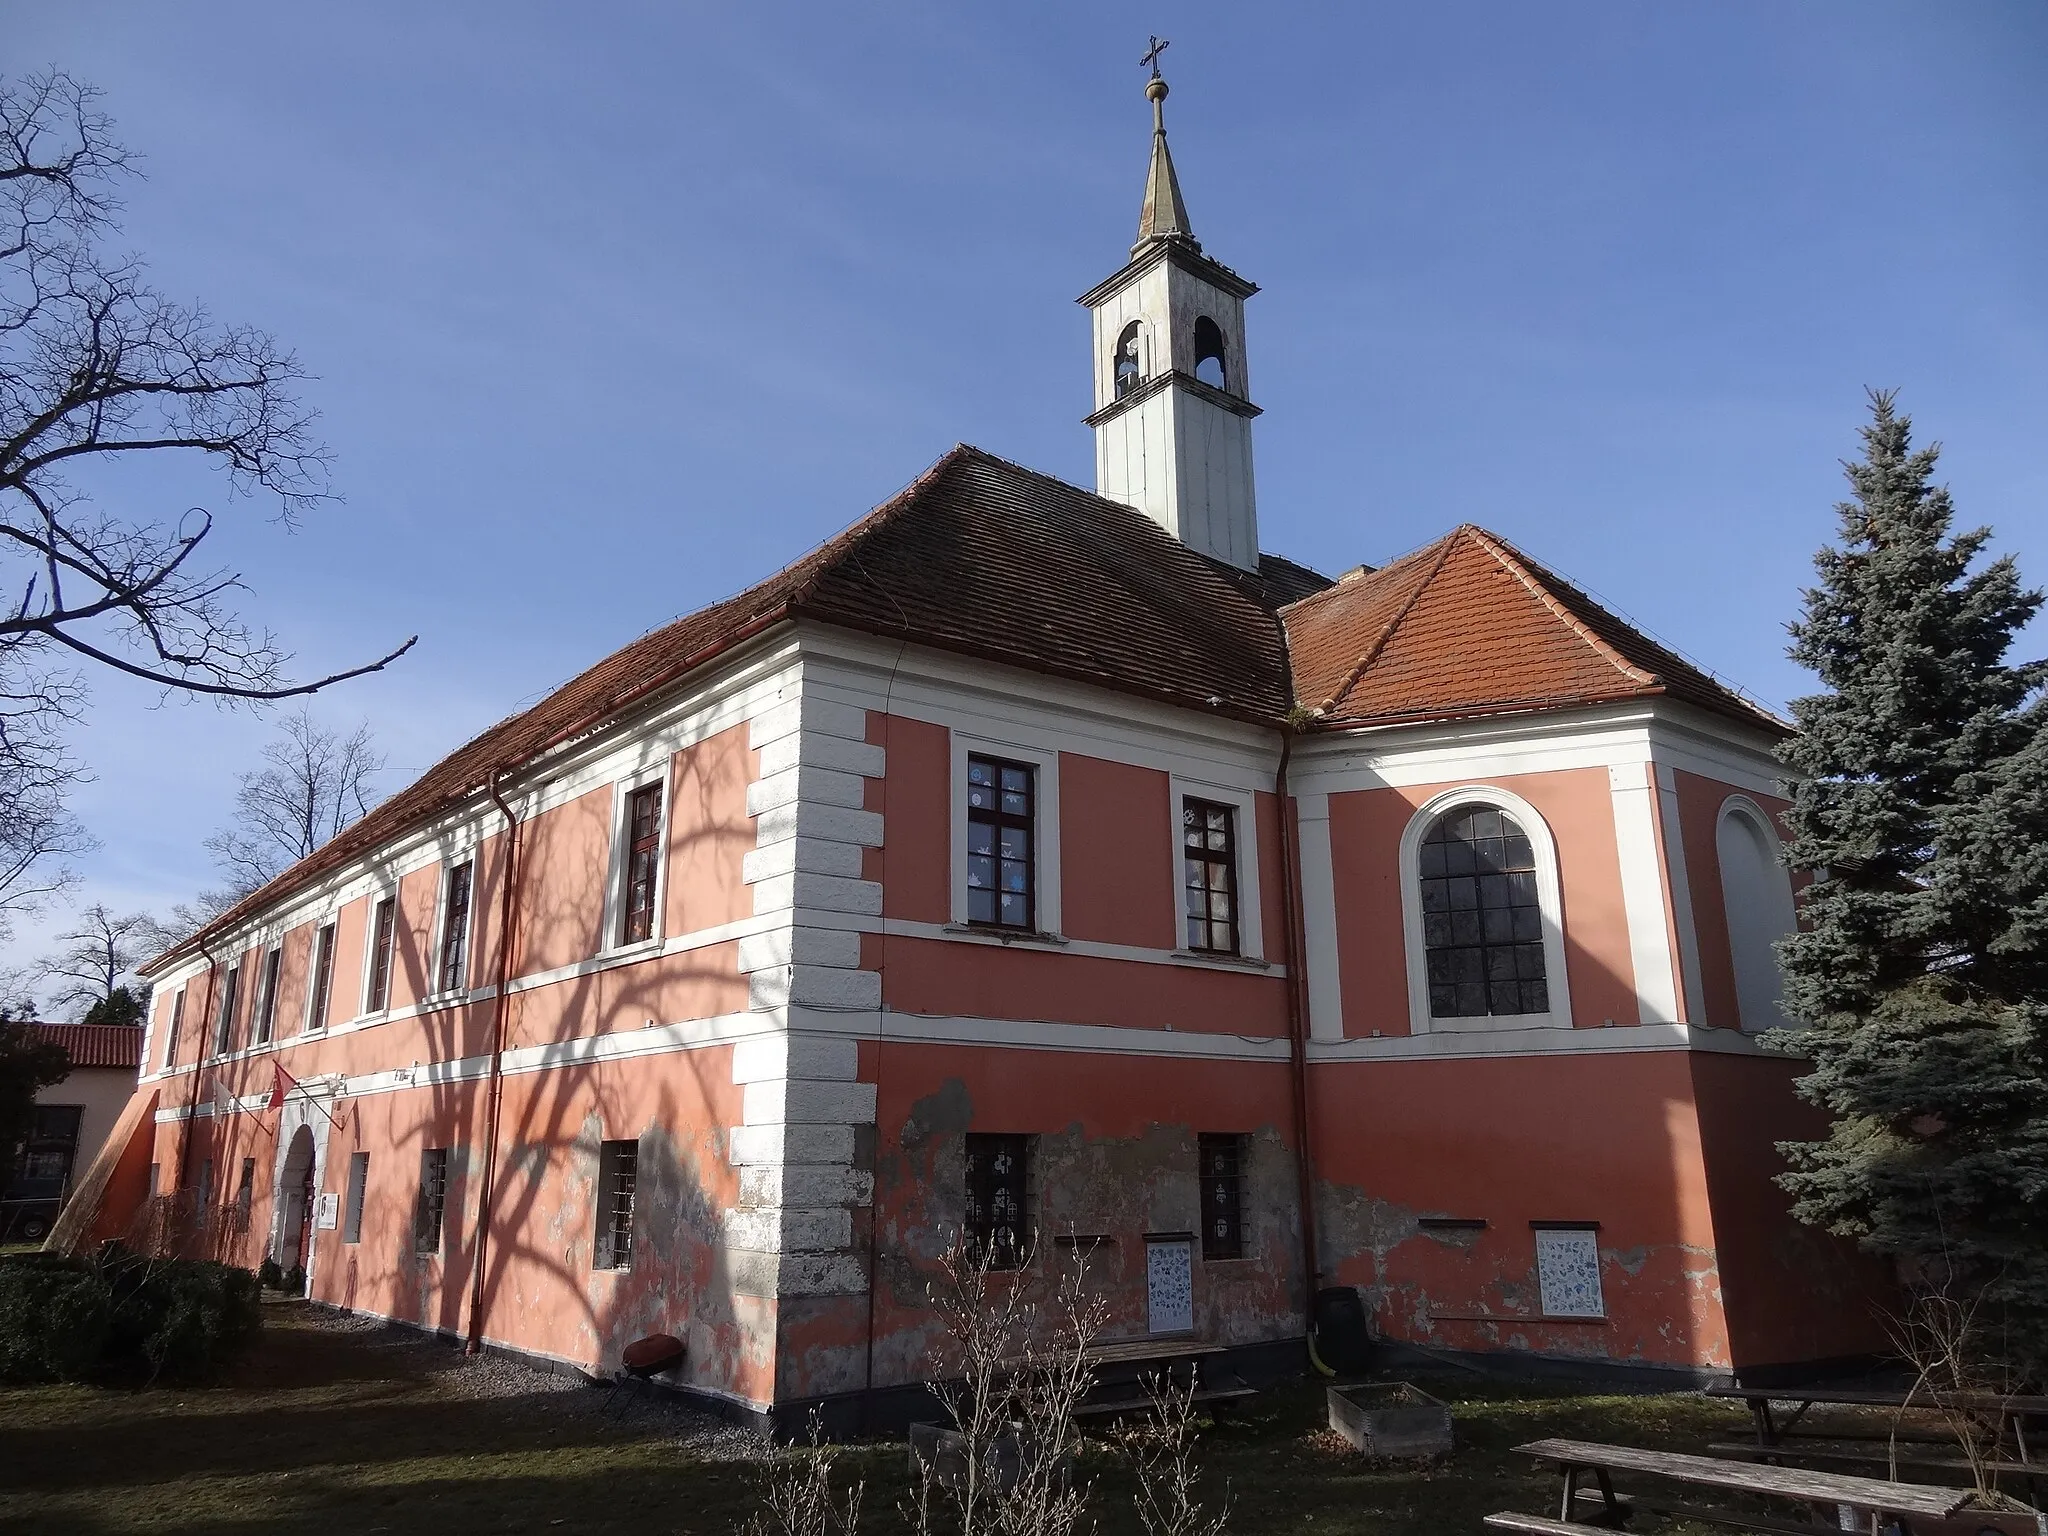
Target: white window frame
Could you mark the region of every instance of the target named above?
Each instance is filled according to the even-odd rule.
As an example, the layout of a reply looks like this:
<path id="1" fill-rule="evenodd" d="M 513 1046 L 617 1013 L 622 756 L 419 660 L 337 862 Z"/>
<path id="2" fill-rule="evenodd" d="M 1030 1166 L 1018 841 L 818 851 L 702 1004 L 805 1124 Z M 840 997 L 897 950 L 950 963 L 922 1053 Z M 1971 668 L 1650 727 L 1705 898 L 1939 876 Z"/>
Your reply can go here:
<path id="1" fill-rule="evenodd" d="M 1783 842 L 1773 818 L 1751 797 L 1739 793 L 1724 800 L 1717 814 L 1715 826 L 1715 861 L 1723 912 L 1723 928 L 1727 942 L 1731 981 L 1735 988 L 1734 1008 L 1739 1031 L 1753 1034 L 1793 1025 L 1782 1011 L 1782 968 L 1779 975 L 1780 1001 L 1772 1019 L 1753 1022 L 1742 1011 L 1741 963 L 1737 958 L 1733 919 L 1729 912 L 1727 872 L 1720 853 L 1722 829 L 1729 820 L 1741 820 L 1762 838 L 1764 849 L 1782 878 L 1773 883 L 1768 898 L 1775 910 L 1772 914 L 1782 936 L 1797 931 L 1797 907 L 1788 869 L 1782 863 Z"/>
<path id="2" fill-rule="evenodd" d="M 250 1049 L 274 1044 L 276 1036 L 275 993 L 282 980 L 282 939 L 263 944 L 257 951 L 262 957 L 250 1014 Z M 256 1038 L 259 1019 L 266 1025 L 263 1039 Z M 273 956 L 278 960 L 274 969 L 271 963 Z"/>
<path id="3" fill-rule="evenodd" d="M 1255 791 L 1169 775 L 1170 889 L 1173 894 L 1176 956 L 1227 963 L 1233 960 L 1264 960 Z M 1236 864 L 1234 875 L 1237 909 L 1239 950 L 1234 954 L 1189 948 L 1184 905 L 1183 838 L 1182 812 L 1187 798 L 1232 806 Z"/>
<path id="4" fill-rule="evenodd" d="M 1029 941 L 1032 937 L 1061 938 L 1058 750 L 971 735 L 955 730 L 951 732 L 951 925 L 995 938 Z M 1002 759 L 1031 766 L 1034 771 L 1034 846 L 1033 850 L 1035 933 L 968 923 L 968 792 L 967 763 L 970 755 Z"/>
<path id="5" fill-rule="evenodd" d="M 430 961 L 431 967 L 425 996 L 428 1000 L 467 995 L 474 987 L 474 972 L 478 867 L 476 849 L 472 846 L 448 854 L 441 863 L 434 923 L 435 941 Z M 467 865 L 470 870 L 470 890 L 465 935 L 465 968 L 462 988 L 445 989 L 443 981 L 448 940 L 449 893 L 454 871 Z"/>
<path id="6" fill-rule="evenodd" d="M 397 924 L 401 916 L 396 881 L 387 884 L 381 883 L 373 887 L 367 894 L 362 962 L 357 1019 L 380 1017 L 389 1013 L 397 960 Z M 374 972 L 376 927 L 376 918 L 379 904 L 387 899 L 392 903 L 393 916 L 391 974 L 387 976 L 386 996 L 382 1007 L 370 1008 L 371 984 Z"/>
<path id="7" fill-rule="evenodd" d="M 313 921 L 308 953 L 308 969 L 300 1029 L 300 1035 L 317 1035 L 325 1032 L 333 1011 L 334 991 L 333 956 L 338 950 L 338 912 Z M 314 1017 L 314 1003 L 319 1000 L 318 971 L 321 933 L 330 931 L 334 937 L 330 948 L 325 1017 L 316 1021 Z"/>
<path id="8" fill-rule="evenodd" d="M 1417 1034 L 1573 1027 L 1567 980 L 1559 867 L 1554 837 L 1544 818 L 1522 797 L 1492 784 L 1469 784 L 1435 793 L 1415 810 L 1400 839 L 1399 864 L 1411 1033 Z M 1548 1010 L 1541 1013 L 1438 1019 L 1430 1014 L 1418 854 L 1424 837 L 1440 815 L 1464 803 L 1496 808 L 1513 816 L 1530 839 L 1535 861 L 1542 925 Z"/>
<path id="9" fill-rule="evenodd" d="M 175 1055 L 183 1031 L 186 996 L 190 984 L 178 987 L 172 997 L 166 1021 L 164 1052 L 160 1070 L 168 1073 L 175 1065 Z"/>
<path id="10" fill-rule="evenodd" d="M 675 799 L 670 760 L 665 758 L 613 783 L 611 848 L 604 906 L 600 954 L 613 955 L 659 949 L 665 938 L 667 882 L 669 872 L 671 819 Z M 632 794 L 650 785 L 660 785 L 662 794 L 658 836 L 659 846 L 655 878 L 653 919 L 648 939 L 622 943 L 619 937 L 624 912 L 630 837 L 629 810 Z"/>
<path id="11" fill-rule="evenodd" d="M 208 1058 L 222 1059 L 232 1052 L 235 1015 L 241 1001 L 242 959 L 238 958 L 220 970 L 216 991 L 216 1015 L 209 1025 Z"/>

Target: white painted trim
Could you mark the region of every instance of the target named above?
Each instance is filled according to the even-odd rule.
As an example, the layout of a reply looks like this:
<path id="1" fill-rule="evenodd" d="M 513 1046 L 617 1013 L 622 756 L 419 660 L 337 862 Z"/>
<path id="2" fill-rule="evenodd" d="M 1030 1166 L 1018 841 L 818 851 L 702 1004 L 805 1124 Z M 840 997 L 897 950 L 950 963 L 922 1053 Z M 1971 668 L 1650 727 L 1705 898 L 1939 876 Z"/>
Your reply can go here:
<path id="1" fill-rule="evenodd" d="M 647 762 L 613 783 L 610 850 L 598 956 L 609 957 L 632 951 L 657 951 L 664 939 L 666 894 L 673 795 L 672 759 L 665 758 L 658 762 Z M 649 939 L 626 942 L 619 937 L 623 917 L 630 834 L 628 810 L 633 792 L 657 784 L 661 791 L 657 857 L 653 897 L 654 905 Z"/>
<path id="2" fill-rule="evenodd" d="M 330 1032 L 329 1025 L 333 1015 L 334 956 L 338 951 L 338 914 L 333 914 L 314 924 L 309 942 L 306 993 L 298 1034 L 322 1036 Z M 320 990 L 315 984 L 318 966 L 321 933 L 328 931 L 333 933 L 329 952 L 325 1007 L 326 1018 L 316 1022 L 313 1017 L 314 1005 Z"/>
<path id="3" fill-rule="evenodd" d="M 1199 953 L 1188 946 L 1183 893 L 1183 801 L 1189 797 L 1232 807 L 1236 860 L 1234 876 L 1238 919 L 1239 957 L 1261 961 L 1264 957 L 1256 796 L 1256 791 L 1170 774 L 1168 800 L 1170 889 L 1178 952 Z"/>
<path id="4" fill-rule="evenodd" d="M 969 927 L 967 874 L 968 810 L 967 762 L 970 755 L 983 755 L 1034 766 L 1034 899 L 1036 932 L 1056 936 L 1061 933 L 1061 888 L 1059 792 L 1059 748 L 975 735 L 956 729 L 950 733 L 951 781 L 951 910 L 954 923 Z"/>
<path id="5" fill-rule="evenodd" d="M 1679 1020 L 1678 978 L 1674 972 L 1672 937 L 1667 917 L 1665 873 L 1657 831 L 1653 766 L 1647 762 L 1609 767 L 1610 793 L 1631 962 L 1640 1023 L 1670 1023 Z"/>
<path id="6" fill-rule="evenodd" d="M 1734 916 L 1730 909 L 1727 864 L 1720 856 L 1722 828 L 1731 820 L 1743 821 L 1762 841 L 1768 867 L 1777 873 L 1766 898 L 1771 906 L 1771 925 L 1780 936 L 1797 930 L 1797 907 L 1788 872 L 1783 861 L 1783 843 L 1773 818 L 1750 796 L 1738 793 L 1723 800 L 1716 814 L 1715 842 L 1720 888 L 1725 913 L 1723 927 L 1728 939 L 1731 979 L 1735 985 L 1736 1025 L 1741 1032 L 1750 1035 L 1793 1026 L 1782 1011 L 1782 1001 L 1772 1009 L 1772 1018 L 1752 1022 L 1742 1004 L 1743 963 L 1737 952 Z M 1778 980 L 1782 999 L 1782 972 Z M 1771 962 L 1776 970 L 1775 953 Z"/>
<path id="7" fill-rule="evenodd" d="M 1592 1055 L 1691 1050 L 1710 1053 L 1786 1059 L 1736 1031 L 1672 1023 L 1582 1028 L 1549 1027 L 1498 1032 L 1452 1032 L 1403 1037 L 1350 1038 L 1339 1042 L 1312 1042 L 1309 1048 L 1310 1065 L 1359 1061 L 1447 1060 L 1555 1055 Z"/>
<path id="8" fill-rule="evenodd" d="M 1674 918 L 1687 1022 L 1700 1025 L 1706 1022 L 1697 933 L 1690 878 L 1686 861 L 1680 800 L 1673 770 L 1660 761 L 1655 767 L 1658 800 L 1672 913 Z"/>
<path id="9" fill-rule="evenodd" d="M 224 1037 L 231 1045 L 233 1038 L 234 1016 L 241 1001 L 243 963 L 239 952 L 235 958 L 226 962 L 220 970 L 220 980 L 214 992 L 215 1015 L 207 1022 L 204 1059 L 210 1061 L 223 1060 L 229 1053 L 222 1045 Z"/>
<path id="10" fill-rule="evenodd" d="M 444 860 L 438 886 L 433 930 L 435 938 L 428 957 L 429 968 L 419 1006 L 412 1011 L 422 1011 L 432 1003 L 446 999 L 459 999 L 466 995 L 475 957 L 476 907 L 478 864 L 476 848 L 471 845 L 452 861 Z M 448 923 L 450 890 L 455 872 L 466 866 L 470 872 L 470 886 L 464 933 L 464 988 L 446 989 L 440 985 L 444 973 L 449 940 Z"/>
<path id="11" fill-rule="evenodd" d="M 362 971 L 358 995 L 359 1005 L 352 1021 L 357 1023 L 385 1021 L 392 1011 L 390 1005 L 397 960 L 397 932 L 401 913 L 397 903 L 398 887 L 394 877 L 389 883 L 373 887 L 364 906 L 363 924 Z M 390 901 L 392 912 L 391 953 L 387 968 L 384 1005 L 376 1008 L 371 1007 L 371 987 L 374 971 L 378 906 L 385 901 Z"/>
<path id="12" fill-rule="evenodd" d="M 1297 821 L 1309 1016 L 1310 1040 L 1339 1040 L 1344 1037 L 1343 999 L 1334 872 L 1334 856 L 1329 817 L 1329 795 L 1318 792 L 1294 794 Z"/>
<path id="13" fill-rule="evenodd" d="M 1404 829 L 1398 850 L 1411 1034 L 1567 1028 L 1572 1024 L 1563 940 L 1563 913 L 1557 849 L 1551 829 L 1532 805 L 1510 791 L 1492 785 L 1470 784 L 1440 791 L 1417 808 Z M 1435 1020 L 1430 1013 L 1419 879 L 1419 847 L 1430 826 L 1444 813 L 1462 804 L 1480 804 L 1509 812 L 1530 838 L 1535 860 L 1542 923 L 1549 1011 L 1538 1014 Z"/>
<path id="14" fill-rule="evenodd" d="M 256 992 L 252 996 L 250 1015 L 249 1049 L 259 1049 L 275 1040 L 277 1020 L 275 1007 L 277 984 L 283 982 L 281 941 L 267 944 L 257 951 L 260 958 Z M 259 1019 L 267 1009 L 269 1017 L 266 1039 L 259 1041 L 256 1037 L 256 1027 Z M 273 979 L 270 962 L 274 956 L 278 961 L 277 973 Z"/>

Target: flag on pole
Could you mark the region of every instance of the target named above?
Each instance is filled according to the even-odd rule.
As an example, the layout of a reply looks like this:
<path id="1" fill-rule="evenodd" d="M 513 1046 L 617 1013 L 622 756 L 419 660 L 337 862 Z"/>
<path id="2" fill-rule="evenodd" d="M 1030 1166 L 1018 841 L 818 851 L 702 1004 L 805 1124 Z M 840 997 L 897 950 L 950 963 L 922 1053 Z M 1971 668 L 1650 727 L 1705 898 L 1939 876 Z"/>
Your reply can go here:
<path id="1" fill-rule="evenodd" d="M 297 1082 L 286 1073 L 280 1064 L 273 1062 L 274 1080 L 273 1089 L 265 1107 L 267 1112 L 281 1109 L 285 1102 L 289 1088 L 298 1086 Z"/>
<path id="2" fill-rule="evenodd" d="M 234 1114 L 238 1107 L 238 1099 L 217 1075 L 213 1084 L 213 1105 L 216 1115 L 224 1116 Z"/>

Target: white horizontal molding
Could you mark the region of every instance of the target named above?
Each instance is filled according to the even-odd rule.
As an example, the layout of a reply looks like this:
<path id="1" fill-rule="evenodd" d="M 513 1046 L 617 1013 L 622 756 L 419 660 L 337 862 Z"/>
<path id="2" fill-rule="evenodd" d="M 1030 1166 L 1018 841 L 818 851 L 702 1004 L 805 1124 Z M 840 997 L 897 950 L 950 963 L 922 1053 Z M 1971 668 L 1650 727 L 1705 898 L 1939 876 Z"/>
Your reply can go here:
<path id="1" fill-rule="evenodd" d="M 1517 1028 L 1494 1033 L 1478 1030 L 1310 1043 L 1310 1065 L 1327 1062 L 1464 1059 L 1565 1054 L 1588 1055 L 1691 1050 L 1736 1055 L 1787 1058 L 1759 1046 L 1754 1038 L 1731 1029 L 1695 1028 L 1682 1023 L 1661 1023 L 1644 1025 L 1573 1028 Z"/>
<path id="2" fill-rule="evenodd" d="M 900 937 L 1158 965 L 1171 965 L 1187 969 L 1284 979 L 1288 969 L 1279 963 L 1204 954 L 1184 950 L 1125 945 L 1067 937 L 1063 935 L 1018 937 L 956 924 L 894 918 L 877 919 L 824 912 L 805 912 L 803 921 L 821 927 L 842 927 Z"/>

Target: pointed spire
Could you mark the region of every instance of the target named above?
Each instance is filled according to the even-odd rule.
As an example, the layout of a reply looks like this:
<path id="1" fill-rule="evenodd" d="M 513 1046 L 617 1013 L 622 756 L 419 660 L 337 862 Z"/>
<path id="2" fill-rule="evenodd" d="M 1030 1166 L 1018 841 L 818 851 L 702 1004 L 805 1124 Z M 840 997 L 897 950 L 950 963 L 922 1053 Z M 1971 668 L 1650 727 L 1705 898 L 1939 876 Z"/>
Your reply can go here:
<path id="1" fill-rule="evenodd" d="M 1145 91 L 1154 108 L 1154 131 L 1137 240 L 1133 248 L 1134 255 L 1154 240 L 1177 240 L 1199 251 L 1199 242 L 1194 239 L 1169 150 L 1163 120 L 1163 103 L 1169 88 L 1159 72 L 1157 55 L 1168 44 L 1154 37 L 1150 53 L 1141 62 L 1150 63 L 1152 72 Z"/>

